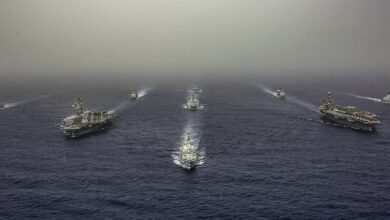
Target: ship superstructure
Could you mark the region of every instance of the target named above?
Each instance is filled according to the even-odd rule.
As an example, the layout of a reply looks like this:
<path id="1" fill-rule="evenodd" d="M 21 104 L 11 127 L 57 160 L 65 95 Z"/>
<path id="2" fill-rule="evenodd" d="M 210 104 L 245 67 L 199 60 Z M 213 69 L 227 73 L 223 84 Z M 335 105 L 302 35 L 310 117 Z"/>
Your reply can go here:
<path id="1" fill-rule="evenodd" d="M 138 99 L 138 94 L 137 90 L 133 89 L 131 92 L 130 96 L 131 100 L 132 100 L 134 101 Z"/>
<path id="2" fill-rule="evenodd" d="M 195 99 L 194 94 L 188 102 L 188 109 L 194 111 L 195 111 L 199 108 L 199 104 L 197 100 Z"/>
<path id="3" fill-rule="evenodd" d="M 68 137 L 74 138 L 79 137 L 86 134 L 103 130 L 107 127 L 110 123 L 109 119 L 114 116 L 114 111 L 91 111 L 85 110 L 81 107 L 82 103 L 80 97 L 77 97 L 75 102 L 72 106 L 74 111 L 74 115 L 69 116 L 62 120 L 61 129 Z"/>
<path id="4" fill-rule="evenodd" d="M 382 99 L 381 101 L 384 103 L 390 104 L 390 93 L 386 93 L 388 94 L 383 98 Z"/>
<path id="5" fill-rule="evenodd" d="M 187 169 L 194 169 L 197 163 L 197 150 L 196 146 L 192 143 L 189 132 L 187 135 L 187 138 L 184 144 L 181 146 L 180 151 L 180 157 L 179 155 L 180 162 L 183 167 Z"/>
<path id="6" fill-rule="evenodd" d="M 330 92 L 328 92 L 328 97 L 326 101 L 320 106 L 320 112 L 324 114 L 324 119 L 332 121 L 342 126 L 365 131 L 373 131 L 380 122 L 377 115 L 367 112 L 359 110 L 355 107 L 351 106 L 344 107 L 336 105 L 333 103 Z"/>
<path id="7" fill-rule="evenodd" d="M 201 91 L 198 85 L 199 84 L 193 83 L 191 90 L 194 92 L 200 92 Z"/>
<path id="8" fill-rule="evenodd" d="M 279 88 L 276 92 L 276 96 L 283 99 L 285 98 L 286 94 L 282 89 L 283 88 Z"/>

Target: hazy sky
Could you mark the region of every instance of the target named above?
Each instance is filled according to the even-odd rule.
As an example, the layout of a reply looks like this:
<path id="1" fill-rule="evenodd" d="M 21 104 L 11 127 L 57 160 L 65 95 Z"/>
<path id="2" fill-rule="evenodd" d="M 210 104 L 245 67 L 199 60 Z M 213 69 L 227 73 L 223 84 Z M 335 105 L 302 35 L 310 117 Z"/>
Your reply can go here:
<path id="1" fill-rule="evenodd" d="M 310 74 L 329 72 L 336 73 L 359 71 L 375 71 L 390 72 L 390 0 L 384 0 L 260 0 L 16 0 L 0 0 L 0 73 L 3 77 L 14 75 L 22 76 L 33 75 L 79 74 L 152 73 L 173 73 L 182 74 L 201 73 L 206 74 L 228 72 L 236 73 L 277 74 L 305 73 Z"/>

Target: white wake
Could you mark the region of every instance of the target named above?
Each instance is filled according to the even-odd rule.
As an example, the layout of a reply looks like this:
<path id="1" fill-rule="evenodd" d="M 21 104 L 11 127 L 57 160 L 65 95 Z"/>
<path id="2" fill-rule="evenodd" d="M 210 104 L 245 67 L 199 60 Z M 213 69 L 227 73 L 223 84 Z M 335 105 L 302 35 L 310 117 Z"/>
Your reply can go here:
<path id="1" fill-rule="evenodd" d="M 139 91 L 138 96 L 138 98 L 141 98 L 145 96 L 150 92 L 151 88 L 145 87 L 147 88 L 143 88 Z"/>
<path id="2" fill-rule="evenodd" d="M 346 93 L 349 94 L 351 96 L 361 99 L 369 100 L 372 101 L 377 102 L 381 102 L 381 99 L 370 97 L 365 96 L 361 96 L 356 94 L 350 93 Z"/>
<path id="3" fill-rule="evenodd" d="M 311 103 L 306 102 L 294 97 L 289 96 L 289 97 L 285 99 L 293 103 L 301 106 L 307 109 L 308 110 L 318 113 L 320 113 L 319 109 L 317 108 L 319 107 Z"/>
<path id="4" fill-rule="evenodd" d="M 275 97 L 278 97 L 276 92 L 273 91 L 267 87 L 263 85 L 255 85 L 254 83 L 254 86 L 260 89 L 264 92 Z"/>
<path id="5" fill-rule="evenodd" d="M 54 95 L 44 95 L 40 96 L 24 100 L 18 102 L 10 103 L 5 103 L 4 105 L 4 109 L 8 109 L 25 104 L 35 101 L 46 98 L 53 96 Z"/>
<path id="6" fill-rule="evenodd" d="M 112 110 L 116 112 L 118 114 L 120 113 L 126 109 L 131 106 L 136 106 L 134 105 L 138 102 L 133 102 L 129 99 L 125 101 L 119 102 Z M 146 88 L 142 88 L 138 93 L 138 98 L 141 98 L 145 96 L 150 92 L 151 88 L 145 87 Z"/>

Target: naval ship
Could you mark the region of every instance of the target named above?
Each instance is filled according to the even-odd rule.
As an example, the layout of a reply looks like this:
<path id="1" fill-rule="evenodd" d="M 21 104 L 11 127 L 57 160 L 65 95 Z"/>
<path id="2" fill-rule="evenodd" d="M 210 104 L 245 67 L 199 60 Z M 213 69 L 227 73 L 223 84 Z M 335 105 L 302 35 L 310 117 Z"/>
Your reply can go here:
<path id="1" fill-rule="evenodd" d="M 282 99 L 284 99 L 286 95 L 284 91 L 280 88 L 276 91 L 276 96 Z"/>
<path id="2" fill-rule="evenodd" d="M 199 86 L 195 83 L 194 83 L 191 89 L 193 92 L 200 92 L 200 90 Z"/>
<path id="3" fill-rule="evenodd" d="M 5 107 L 5 105 L 0 102 L 0 109 L 4 109 Z"/>
<path id="4" fill-rule="evenodd" d="M 130 98 L 132 99 L 130 100 L 134 100 L 133 101 L 138 99 L 138 94 L 136 90 L 134 88 L 131 92 Z"/>
<path id="5" fill-rule="evenodd" d="M 81 98 L 77 97 L 75 102 L 72 106 L 74 110 L 74 115 L 68 116 L 63 120 L 61 125 L 61 129 L 63 133 L 72 138 L 80 137 L 80 136 L 91 133 L 103 130 L 107 127 L 110 123 L 109 119 L 113 117 L 115 111 L 100 111 L 96 112 L 90 111 L 84 111 L 81 105 L 82 105 Z"/>
<path id="6" fill-rule="evenodd" d="M 197 149 L 191 141 L 191 139 L 189 134 L 188 132 L 186 142 L 184 143 L 180 149 L 180 154 L 179 159 L 181 164 L 183 168 L 190 169 L 196 168 L 195 167 L 197 163 Z"/>
<path id="7" fill-rule="evenodd" d="M 192 96 L 190 100 L 188 102 L 188 109 L 194 111 L 196 111 L 198 109 L 199 105 L 198 101 L 196 100 L 194 96 Z"/>
<path id="8" fill-rule="evenodd" d="M 380 122 L 377 115 L 367 112 L 359 110 L 355 107 L 351 106 L 344 107 L 336 105 L 333 103 L 330 92 L 328 92 L 328 97 L 327 101 L 324 100 L 322 105 L 319 107 L 320 112 L 324 114 L 323 119 L 331 121 L 341 125 L 347 127 L 359 130 L 368 131 L 373 131 Z"/>
<path id="9" fill-rule="evenodd" d="M 381 101 L 384 103 L 390 104 L 390 93 L 386 93 L 388 94 L 383 98 L 382 99 Z"/>

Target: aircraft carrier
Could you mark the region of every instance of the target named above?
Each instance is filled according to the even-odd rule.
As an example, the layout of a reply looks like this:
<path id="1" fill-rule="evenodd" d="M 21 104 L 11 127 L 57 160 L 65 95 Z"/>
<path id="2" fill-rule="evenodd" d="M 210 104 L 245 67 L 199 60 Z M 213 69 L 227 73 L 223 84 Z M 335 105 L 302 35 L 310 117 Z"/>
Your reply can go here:
<path id="1" fill-rule="evenodd" d="M 323 101 L 324 103 L 319 107 L 320 112 L 324 114 L 323 120 L 328 121 L 334 122 L 342 126 L 364 131 L 372 131 L 376 129 L 376 125 L 380 124 L 380 122 L 377 115 L 367 112 L 359 110 L 355 107 L 351 106 L 342 107 L 334 104 L 331 97 L 331 93 L 328 91 L 328 99 Z"/>
<path id="2" fill-rule="evenodd" d="M 109 119 L 113 117 L 115 111 L 96 111 L 98 112 L 90 111 L 84 111 L 81 105 L 82 105 L 81 98 L 77 97 L 75 102 L 73 106 L 74 111 L 74 115 L 68 116 L 63 120 L 61 125 L 61 129 L 63 133 L 72 138 L 76 138 L 87 134 L 103 130 L 108 127 L 111 123 L 110 123 Z"/>

